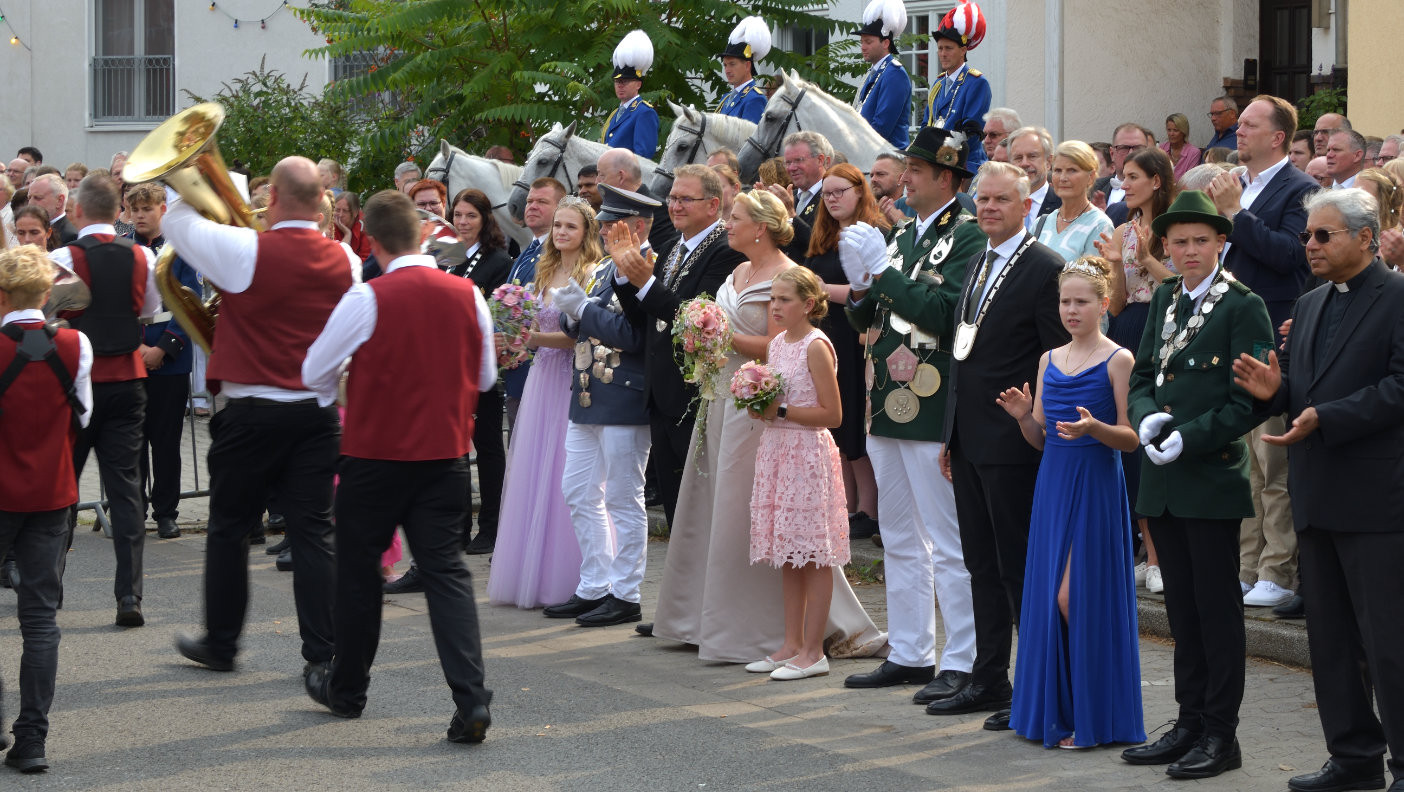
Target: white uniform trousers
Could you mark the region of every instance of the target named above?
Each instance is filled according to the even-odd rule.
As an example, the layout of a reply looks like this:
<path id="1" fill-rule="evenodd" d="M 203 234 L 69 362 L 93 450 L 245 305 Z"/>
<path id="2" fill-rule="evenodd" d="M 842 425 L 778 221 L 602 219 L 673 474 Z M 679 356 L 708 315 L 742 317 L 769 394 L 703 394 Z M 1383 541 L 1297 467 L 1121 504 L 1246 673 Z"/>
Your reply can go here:
<path id="1" fill-rule="evenodd" d="M 971 671 L 975 655 L 976 639 L 970 576 L 964 563 L 952 484 L 941 475 L 938 462 L 944 443 L 868 436 L 867 448 L 875 473 L 878 492 L 878 508 L 884 551 L 890 654 L 887 660 L 910 668 L 936 665 L 934 598 L 939 603 L 946 639 L 938 670 Z"/>
<path id="2" fill-rule="evenodd" d="M 575 594 L 584 599 L 598 599 L 610 594 L 626 602 L 640 603 L 640 588 L 645 569 L 648 526 L 644 491 L 646 466 L 650 448 L 650 425 L 599 425 L 570 423 L 565 440 L 566 455 L 562 486 L 582 555 L 580 582 Z"/>

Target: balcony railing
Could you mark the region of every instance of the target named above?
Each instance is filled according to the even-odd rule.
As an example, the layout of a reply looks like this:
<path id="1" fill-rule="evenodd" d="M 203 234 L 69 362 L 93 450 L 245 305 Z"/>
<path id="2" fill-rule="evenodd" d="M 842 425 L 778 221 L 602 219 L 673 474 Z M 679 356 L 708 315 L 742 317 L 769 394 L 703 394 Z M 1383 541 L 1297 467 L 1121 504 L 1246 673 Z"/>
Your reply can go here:
<path id="1" fill-rule="evenodd" d="M 173 55 L 149 55 L 145 56 L 96 56 L 92 58 L 93 120 L 98 123 L 138 123 L 164 120 L 174 112 L 175 97 Z"/>

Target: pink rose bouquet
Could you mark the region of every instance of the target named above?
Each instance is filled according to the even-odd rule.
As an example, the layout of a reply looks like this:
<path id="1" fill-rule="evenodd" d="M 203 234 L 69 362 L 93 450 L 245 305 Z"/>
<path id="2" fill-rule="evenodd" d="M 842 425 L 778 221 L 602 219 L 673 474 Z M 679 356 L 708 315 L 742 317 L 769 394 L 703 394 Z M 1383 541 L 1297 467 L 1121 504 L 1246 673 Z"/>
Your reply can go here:
<path id="1" fill-rule="evenodd" d="M 490 312 L 497 330 L 503 334 L 509 346 L 520 348 L 528 340 L 532 324 L 539 310 L 540 304 L 536 297 L 527 287 L 515 282 L 503 284 L 494 290 L 489 301 Z M 508 367 L 514 368 L 527 358 L 528 354 L 523 350 L 516 353 Z"/>
<path id="2" fill-rule="evenodd" d="M 706 294 L 681 304 L 673 323 L 673 341 L 683 352 L 682 372 L 685 381 L 699 386 L 701 398 L 710 400 L 715 398 L 721 369 L 725 366 L 731 346 L 731 329 L 724 310 Z"/>
<path id="3" fill-rule="evenodd" d="M 742 365 L 733 376 L 730 385 L 730 390 L 736 406 L 740 410 L 753 410 L 762 413 L 784 393 L 784 383 L 780 373 L 767 364 L 756 361 L 751 361 Z"/>

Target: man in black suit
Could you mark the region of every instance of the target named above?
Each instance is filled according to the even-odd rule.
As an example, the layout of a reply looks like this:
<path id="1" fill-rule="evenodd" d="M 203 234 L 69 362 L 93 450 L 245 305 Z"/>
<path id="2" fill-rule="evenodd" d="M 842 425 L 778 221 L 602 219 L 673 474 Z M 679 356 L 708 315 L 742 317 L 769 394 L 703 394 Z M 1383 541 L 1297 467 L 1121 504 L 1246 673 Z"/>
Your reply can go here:
<path id="1" fill-rule="evenodd" d="M 1301 297 L 1294 312 L 1295 321 L 1278 362 L 1270 356 L 1267 366 L 1245 354 L 1234 365 L 1235 381 L 1252 393 L 1262 414 L 1288 413 L 1293 418 L 1289 432 L 1264 438 L 1273 445 L 1289 446 L 1290 484 L 1300 552 L 1316 700 L 1330 758 L 1320 771 L 1291 778 L 1287 785 L 1298 792 L 1383 788 L 1381 760 L 1387 746 L 1394 780 L 1389 792 L 1404 792 L 1404 679 L 1397 671 L 1404 662 L 1404 636 L 1398 628 L 1398 603 L 1404 600 L 1404 579 L 1397 567 L 1404 554 L 1404 494 L 1395 484 L 1404 473 L 1404 282 L 1378 256 L 1377 202 L 1361 189 L 1318 192 L 1307 200 L 1306 255 L 1313 273 L 1327 282 Z"/>
<path id="2" fill-rule="evenodd" d="M 1302 198 L 1319 188 L 1312 179 L 1292 166 L 1287 156 L 1298 120 L 1294 106 L 1279 97 L 1262 95 L 1244 108 L 1237 125 L 1239 159 L 1246 169 L 1242 177 L 1228 172 L 1214 178 L 1207 190 L 1218 212 L 1234 222 L 1223 264 L 1265 302 L 1274 332 L 1287 320 L 1309 274 L 1306 255 L 1298 237 L 1307 220 Z M 1291 598 L 1296 569 L 1297 544 L 1288 489 L 1288 467 L 1286 449 L 1262 441 L 1264 435 L 1281 435 L 1287 427 L 1281 414 L 1270 417 L 1245 438 L 1248 442 L 1256 517 L 1243 521 L 1240 537 L 1240 582 L 1253 587 L 1244 598 L 1246 606 L 1275 606 Z"/>
<path id="3" fill-rule="evenodd" d="M 806 259 L 813 224 L 819 204 L 823 177 L 833 160 L 833 147 L 823 135 L 812 131 L 802 131 L 789 134 L 782 143 L 782 151 L 786 171 L 793 184 L 793 191 L 780 185 L 767 185 L 766 189 L 778 197 L 791 213 L 794 237 L 784 249 L 787 256 L 797 262 Z"/>
<path id="4" fill-rule="evenodd" d="M 51 174 L 46 174 L 35 179 L 29 188 L 29 202 L 45 209 L 51 218 L 50 225 L 61 246 L 70 244 L 78 238 L 80 229 L 74 226 L 66 215 L 69 196 L 68 187 L 61 177 Z"/>
<path id="5" fill-rule="evenodd" d="M 606 185 L 622 190 L 635 193 L 659 202 L 659 206 L 654 212 L 648 240 L 657 256 L 663 258 L 670 254 L 679 237 L 680 232 L 671 221 L 669 208 L 663 196 L 655 196 L 642 181 L 642 172 L 637 154 L 627 148 L 614 148 L 601 155 L 597 167 L 597 186 Z"/>
<path id="6" fill-rule="evenodd" d="M 945 418 L 948 443 L 941 467 L 953 482 L 963 553 L 971 577 L 977 652 L 969 683 L 958 695 L 928 705 L 928 714 L 943 715 L 995 710 L 984 726 L 991 730 L 1007 729 L 1012 690 L 1008 678 L 1013 630 L 1021 604 L 1028 530 L 1040 453 L 1024 441 L 1018 427 L 995 402 L 1002 389 L 1035 382 L 1042 352 L 1068 342 L 1058 314 L 1058 276 L 1065 262 L 1056 252 L 1036 241 L 1022 226 L 1028 207 L 1028 179 L 1023 170 L 1009 163 L 987 162 L 978 170 L 978 225 L 989 237 L 986 250 L 970 261 L 956 314 L 951 373 L 952 393 Z"/>
<path id="7" fill-rule="evenodd" d="M 1030 205 L 1024 218 L 1024 227 L 1032 232 L 1038 224 L 1039 218 L 1052 212 L 1061 207 L 1063 201 L 1051 189 L 1048 179 L 1054 146 L 1050 133 L 1042 127 L 1026 126 L 1018 129 L 1008 137 L 1009 162 L 1022 169 L 1026 173 L 1030 186 Z"/>

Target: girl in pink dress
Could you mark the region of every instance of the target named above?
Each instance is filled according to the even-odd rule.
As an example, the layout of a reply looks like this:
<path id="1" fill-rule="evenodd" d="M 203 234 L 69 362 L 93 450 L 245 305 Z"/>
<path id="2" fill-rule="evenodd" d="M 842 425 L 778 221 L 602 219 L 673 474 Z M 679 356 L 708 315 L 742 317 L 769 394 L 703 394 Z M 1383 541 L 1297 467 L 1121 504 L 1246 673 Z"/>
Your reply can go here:
<path id="1" fill-rule="evenodd" d="M 782 569 L 785 627 L 784 643 L 776 653 L 746 666 L 747 672 L 770 673 L 773 680 L 792 680 L 827 674 L 830 668 L 822 647 L 833 589 L 832 567 L 849 562 L 848 520 L 840 457 L 830 431 L 842 421 L 835 352 L 827 337 L 813 325 L 828 311 L 828 297 L 822 281 L 805 267 L 792 267 L 773 278 L 770 309 L 775 326 L 785 329 L 768 344 L 768 362 L 783 378 L 785 393 L 762 413 L 752 412 L 752 417 L 768 422 L 759 441 L 751 506 L 751 563 L 766 562 Z"/>

